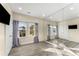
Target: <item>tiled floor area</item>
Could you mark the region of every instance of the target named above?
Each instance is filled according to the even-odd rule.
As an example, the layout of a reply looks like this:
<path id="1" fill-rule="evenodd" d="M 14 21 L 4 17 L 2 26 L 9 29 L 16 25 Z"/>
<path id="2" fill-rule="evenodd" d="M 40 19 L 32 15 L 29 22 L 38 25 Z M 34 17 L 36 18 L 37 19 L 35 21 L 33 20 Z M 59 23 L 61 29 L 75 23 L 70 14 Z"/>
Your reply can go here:
<path id="1" fill-rule="evenodd" d="M 57 46 L 60 42 L 61 43 L 63 44 L 67 47 L 65 50 L 67 51 L 64 51 L 64 48 L 65 47 L 58 47 L 56 48 L 52 45 L 46 42 L 35 43 L 31 44 L 18 47 L 12 49 L 9 55 L 10 56 L 60 56 L 60 55 L 64 56 L 68 56 L 79 55 L 79 50 L 74 50 L 68 49 L 70 50 L 66 49 L 69 48 L 79 48 L 79 43 L 74 42 L 62 39 L 56 39 L 48 41 L 51 43 L 55 43 Z M 57 42 L 56 43 L 56 41 L 57 41 Z M 70 52 L 67 52 L 68 51 Z M 61 52 L 62 52 L 62 53 L 61 54 Z"/>

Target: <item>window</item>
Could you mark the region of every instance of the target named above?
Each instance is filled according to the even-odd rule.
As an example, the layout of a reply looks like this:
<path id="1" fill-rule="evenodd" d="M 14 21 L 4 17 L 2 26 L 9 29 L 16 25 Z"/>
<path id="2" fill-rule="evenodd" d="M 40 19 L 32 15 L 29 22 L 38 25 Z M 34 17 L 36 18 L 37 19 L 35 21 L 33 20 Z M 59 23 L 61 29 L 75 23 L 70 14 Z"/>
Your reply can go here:
<path id="1" fill-rule="evenodd" d="M 26 35 L 26 28 L 27 30 L 26 23 L 24 22 L 19 22 L 19 28 L 18 29 L 19 33 L 19 37 L 25 37 Z"/>

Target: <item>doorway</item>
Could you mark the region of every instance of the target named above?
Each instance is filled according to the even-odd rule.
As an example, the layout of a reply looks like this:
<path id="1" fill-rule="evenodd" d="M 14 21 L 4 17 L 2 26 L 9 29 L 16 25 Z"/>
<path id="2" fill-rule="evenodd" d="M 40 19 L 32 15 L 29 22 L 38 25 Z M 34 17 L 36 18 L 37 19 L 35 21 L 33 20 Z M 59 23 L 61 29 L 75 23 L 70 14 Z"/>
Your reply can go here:
<path id="1" fill-rule="evenodd" d="M 46 39 L 50 40 L 58 38 L 58 30 L 57 25 L 48 25 L 48 38 Z"/>

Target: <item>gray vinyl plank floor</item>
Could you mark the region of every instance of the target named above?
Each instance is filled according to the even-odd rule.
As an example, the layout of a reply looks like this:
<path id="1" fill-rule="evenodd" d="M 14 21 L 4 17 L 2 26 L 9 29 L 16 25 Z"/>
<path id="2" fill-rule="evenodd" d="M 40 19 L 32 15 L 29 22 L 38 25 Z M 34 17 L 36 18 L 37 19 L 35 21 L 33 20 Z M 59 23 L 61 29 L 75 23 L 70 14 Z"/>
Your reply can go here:
<path id="1" fill-rule="evenodd" d="M 31 44 L 18 47 L 12 49 L 9 55 L 10 56 L 44 56 L 53 55 L 54 56 L 58 54 L 54 53 L 44 51 L 44 49 L 46 49 L 52 47 L 52 46 L 44 42 L 39 42 L 41 43 L 35 43 Z"/>
<path id="2" fill-rule="evenodd" d="M 71 48 L 79 48 L 79 43 L 67 40 L 63 39 L 55 39 L 49 41 L 53 43 L 54 40 L 55 40 L 60 43 L 62 43 L 68 47 Z"/>
<path id="3" fill-rule="evenodd" d="M 30 44 L 17 47 L 16 48 L 12 48 L 11 52 L 10 52 L 9 56 L 57 56 L 57 53 L 56 52 L 44 51 L 49 48 L 53 48 L 52 45 L 49 44 L 45 42 L 41 42 L 39 43 L 34 43 Z M 56 39 L 52 40 L 51 40 L 48 42 L 54 43 L 54 40 L 56 40 L 57 42 L 62 43 L 68 47 L 71 48 L 75 47 L 79 48 L 79 43 L 77 43 L 75 42 L 62 39 Z M 72 51 L 76 53 L 77 52 L 79 52 L 79 51 Z M 63 54 L 63 56 L 68 56 L 64 54 Z"/>

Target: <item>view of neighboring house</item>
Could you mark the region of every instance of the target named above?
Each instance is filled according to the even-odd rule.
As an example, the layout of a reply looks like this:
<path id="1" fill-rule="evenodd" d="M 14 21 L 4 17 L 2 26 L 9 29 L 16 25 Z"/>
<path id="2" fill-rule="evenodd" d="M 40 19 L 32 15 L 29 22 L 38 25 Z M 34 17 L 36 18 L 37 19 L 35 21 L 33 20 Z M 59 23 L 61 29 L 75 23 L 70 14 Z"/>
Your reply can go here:
<path id="1" fill-rule="evenodd" d="M 62 3 L 1 3 L 0 6 L 0 56 L 79 56 L 79 3 L 68 3 L 70 4 Z"/>

